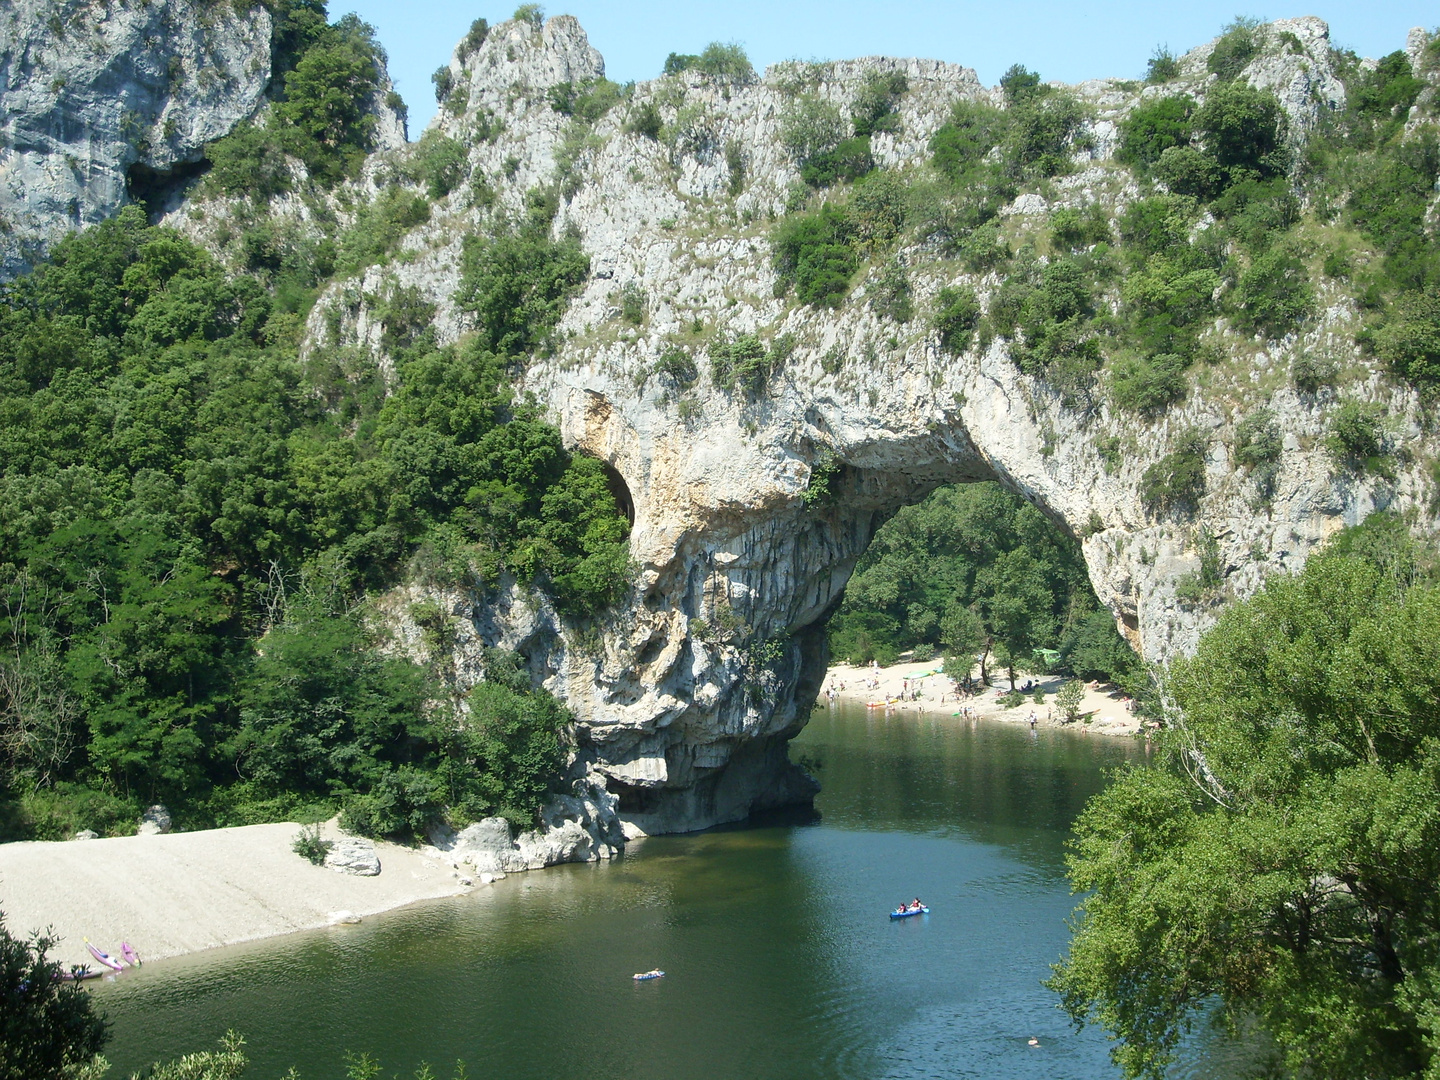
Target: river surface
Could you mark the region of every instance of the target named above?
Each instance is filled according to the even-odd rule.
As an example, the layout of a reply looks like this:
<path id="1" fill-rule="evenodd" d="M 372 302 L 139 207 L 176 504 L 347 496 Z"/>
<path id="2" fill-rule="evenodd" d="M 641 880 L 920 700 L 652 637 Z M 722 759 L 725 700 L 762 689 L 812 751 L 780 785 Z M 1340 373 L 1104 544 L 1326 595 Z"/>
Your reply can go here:
<path id="1" fill-rule="evenodd" d="M 252 1064 L 245 1080 L 278 1080 L 292 1064 L 304 1080 L 341 1078 L 346 1054 L 369 1054 L 391 1076 L 409 1077 L 426 1061 L 441 1080 L 463 1059 L 470 1077 L 694 1080 L 830 1078 L 1115 1078 L 1102 1032 L 1075 1032 L 1041 983 L 1067 943 L 1066 918 L 1074 906 L 1063 873 L 1063 845 L 1077 811 L 1104 783 L 1104 769 L 1146 758 L 1145 746 L 1130 740 L 963 720 L 943 714 L 881 716 L 841 706 L 818 710 L 790 752 L 823 782 L 814 812 L 711 833 L 644 839 L 612 864 L 562 867 L 518 875 L 462 898 L 431 902 L 339 927 L 149 965 L 95 991 L 114 1024 L 111 1077 L 124 1077 L 150 1061 L 210 1047 L 228 1027 L 243 1032 Z M 933 907 L 931 915 L 891 922 L 887 911 L 917 894 Z M 637 985 L 630 975 L 657 967 L 668 977 Z"/>

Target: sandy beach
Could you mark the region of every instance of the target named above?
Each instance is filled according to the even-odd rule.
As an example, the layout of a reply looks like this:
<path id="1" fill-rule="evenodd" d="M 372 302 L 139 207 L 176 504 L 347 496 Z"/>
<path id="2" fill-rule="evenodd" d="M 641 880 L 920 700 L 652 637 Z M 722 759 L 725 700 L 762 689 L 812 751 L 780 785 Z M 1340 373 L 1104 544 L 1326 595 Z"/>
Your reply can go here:
<path id="1" fill-rule="evenodd" d="M 377 842 L 382 872 L 374 877 L 356 877 L 313 865 L 290 850 L 299 824 L 281 823 L 194 832 L 59 842 L 19 842 L 0 845 L 0 906 L 10 933 L 23 936 L 50 926 L 60 941 L 50 955 L 64 964 L 95 964 L 85 949 L 84 937 L 114 955 L 127 939 L 146 961 L 333 924 L 346 912 L 362 917 L 423 900 L 466 892 L 452 868 L 413 849 Z"/>
<path id="2" fill-rule="evenodd" d="M 1082 719 L 1070 724 L 1063 723 L 1053 698 L 1068 677 L 1021 674 L 1016 681 L 1017 689 L 1032 684 L 1023 704 L 1005 709 L 998 700 L 1009 688 L 1009 681 L 992 670 L 993 687 L 956 699 L 951 680 L 940 672 L 940 659 L 924 661 L 904 661 L 885 667 L 874 668 L 837 664 L 828 670 L 818 703 L 824 706 L 833 690 L 835 700 L 851 703 L 889 702 L 883 709 L 948 715 L 964 713 L 982 719 L 1028 725 L 1033 714 L 1037 727 L 1059 727 L 1105 735 L 1132 736 L 1143 729 L 1141 720 L 1130 712 L 1122 691 L 1107 684 L 1087 683 L 1081 706 Z M 1044 693 L 1043 704 L 1032 700 L 1036 688 Z M 918 689 L 918 699 L 911 699 L 910 693 Z M 978 679 L 978 666 L 973 675 Z"/>

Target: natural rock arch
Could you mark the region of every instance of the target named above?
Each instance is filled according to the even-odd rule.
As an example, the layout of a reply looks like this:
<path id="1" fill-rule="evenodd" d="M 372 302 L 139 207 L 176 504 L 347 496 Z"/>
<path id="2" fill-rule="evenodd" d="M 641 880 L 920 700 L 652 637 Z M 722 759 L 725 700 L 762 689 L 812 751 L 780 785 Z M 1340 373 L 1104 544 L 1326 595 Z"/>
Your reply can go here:
<path id="1" fill-rule="evenodd" d="M 558 325 L 554 355 L 532 362 L 524 381 L 573 447 L 611 465 L 632 498 L 636 589 L 591 635 L 564 626 L 538 599 L 512 587 L 490 597 L 449 596 L 467 631 L 456 640 L 457 670 L 471 671 L 477 644 L 522 646 L 537 676 L 577 714 L 578 765 L 619 794 L 629 828 L 643 832 L 700 828 L 807 795 L 811 786 L 786 761 L 785 742 L 801 729 L 824 670 L 823 625 L 879 520 L 942 483 L 994 478 L 1033 502 L 1080 541 L 1095 591 L 1144 658 L 1158 661 L 1191 647 L 1214 611 L 1178 600 L 1174 583 L 1200 565 L 1201 538 L 1218 553 L 1228 595 L 1250 594 L 1267 574 L 1295 569 L 1328 534 L 1382 507 L 1424 509 L 1425 483 L 1417 465 L 1388 480 L 1337 472 L 1324 452 L 1325 404 L 1273 379 L 1264 393 L 1194 394 L 1154 422 L 1111 411 L 1101 391 L 1067 394 L 1021 372 L 1000 337 L 949 355 L 920 318 L 900 328 L 868 306 L 869 271 L 837 311 L 797 305 L 778 288 L 766 238 L 797 177 L 779 128 L 797 78 L 818 96 L 844 106 L 875 70 L 906 75 L 898 132 L 872 140 L 877 164 L 904 171 L 926 159 L 928 140 L 958 98 L 995 99 L 966 68 L 930 61 L 873 59 L 772 70 L 754 84 L 722 84 L 693 73 L 636 86 L 633 106 L 681 98 L 728 154 L 693 152 L 626 131 L 619 111 L 600 120 L 572 172 L 554 229 L 577 231 L 591 260 L 591 278 Z M 603 75 L 603 64 L 574 20 L 563 16 L 534 29 L 506 23 L 450 70 L 469 92 L 463 113 L 441 112 L 435 128 L 465 142 L 485 109 L 505 122 L 500 135 L 470 146 L 471 168 L 510 179 L 498 196 L 515 213 L 528 187 L 552 182 L 569 121 L 549 107 L 546 86 Z M 1090 145 L 1047 199 L 1028 192 L 1003 212 L 1016 220 L 1098 202 L 1113 215 L 1138 194 L 1132 177 L 1109 161 L 1119 121 L 1136 99 L 1105 80 L 1075 88 L 1095 109 Z M 452 203 L 406 241 L 415 256 L 366 277 L 363 290 L 414 286 L 436 305 L 439 337 L 452 341 L 469 327 L 452 300 L 464 227 L 479 226 L 467 204 Z M 1337 93 L 1324 23 L 1307 18 L 1280 23 L 1303 47 L 1258 59 L 1246 78 L 1277 88 L 1298 129 Z M 1191 514 L 1157 513 L 1143 501 L 1144 471 L 1193 431 L 1205 448 L 1206 491 Z M 1234 424 L 1259 403 L 1271 409 L 1287 439 L 1267 505 L 1230 453 Z M 1354 355 L 1350 311 L 1338 303 L 1297 336 L 1253 345 L 1249 372 L 1282 371 L 1307 349 Z M 790 346 L 760 386 L 719 386 L 706 344 L 747 334 Z M 928 311 L 942 286 L 967 284 L 986 307 L 1001 283 L 995 275 L 965 273 L 917 245 L 905 251 L 916 312 Z M 804 500 L 816 466 L 833 459 L 845 468 L 840 496 L 818 510 Z M 1375 378 L 1363 392 L 1418 428 L 1415 396 Z M 659 358 L 678 342 L 689 351 L 697 377 L 680 384 L 659 374 Z M 323 340 L 328 310 L 347 293 L 343 282 L 311 313 L 311 334 Z M 624 295 L 646 298 L 639 325 L 620 321 Z M 1204 78 L 1204 46 L 1181 63 Z M 745 162 L 738 194 L 726 158 Z"/>

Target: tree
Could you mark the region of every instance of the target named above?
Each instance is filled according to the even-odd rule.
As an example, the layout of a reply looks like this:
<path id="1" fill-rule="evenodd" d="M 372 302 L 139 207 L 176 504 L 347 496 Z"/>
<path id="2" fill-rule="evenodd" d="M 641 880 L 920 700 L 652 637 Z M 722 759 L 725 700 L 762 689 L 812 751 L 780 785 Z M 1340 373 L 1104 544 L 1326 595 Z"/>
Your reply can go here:
<path id="1" fill-rule="evenodd" d="M 107 1022 L 92 1010 L 92 997 L 74 982 L 62 981 L 62 966 L 46 958 L 57 939 L 37 934 L 27 941 L 10 935 L 0 911 L 0 1002 L 0 1080 L 59 1080 L 90 1061 L 100 1052 L 107 1038 Z"/>
<path id="2" fill-rule="evenodd" d="M 1255 598 L 1231 608 L 1202 639 L 1193 658 L 1175 662 L 1166 684 L 1173 703 L 1161 744 L 1165 767 L 1128 769 L 1088 805 L 1077 825 L 1068 864 L 1074 889 L 1092 893 L 1080 907 L 1070 950 L 1050 982 L 1075 1020 L 1095 1019 L 1120 1039 L 1113 1055 L 1128 1077 L 1160 1077 L 1189 1025 L 1212 1011 L 1231 1030 L 1256 1022 L 1273 1038 L 1287 1076 L 1386 1077 L 1434 1075 L 1440 1041 L 1440 725 L 1440 587 L 1413 582 L 1418 551 L 1402 526 L 1381 516 L 1343 533 L 1297 577 L 1277 577 Z"/>
<path id="3" fill-rule="evenodd" d="M 1084 685 L 1077 679 L 1071 679 L 1065 683 L 1057 693 L 1055 699 L 1055 705 L 1060 711 L 1066 723 L 1073 722 L 1079 718 L 1084 694 Z"/>

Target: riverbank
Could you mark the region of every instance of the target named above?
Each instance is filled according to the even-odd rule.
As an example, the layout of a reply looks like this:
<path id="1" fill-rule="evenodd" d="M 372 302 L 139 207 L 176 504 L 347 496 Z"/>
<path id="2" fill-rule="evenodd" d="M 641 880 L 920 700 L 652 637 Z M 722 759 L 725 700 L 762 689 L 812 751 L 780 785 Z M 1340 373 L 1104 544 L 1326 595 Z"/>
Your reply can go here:
<path id="1" fill-rule="evenodd" d="M 1053 700 L 1067 677 L 1021 674 L 1016 687 L 1032 686 L 1023 703 L 1007 709 L 999 700 L 1009 687 L 1008 678 L 995 678 L 996 686 L 956 698 L 951 679 L 941 673 L 939 659 L 926 661 L 902 661 L 886 667 L 853 666 L 843 663 L 829 667 L 817 704 L 824 706 L 830 699 L 855 704 L 888 703 L 874 712 L 896 711 L 921 712 L 1029 725 L 1033 716 L 1036 727 L 1062 727 L 1074 730 L 1129 737 L 1143 730 L 1143 722 L 1129 711 L 1129 703 L 1122 691 L 1110 684 L 1086 683 L 1081 708 L 1082 720 L 1066 724 Z M 1033 700 L 1037 689 L 1044 700 Z"/>
<path id="2" fill-rule="evenodd" d="M 84 938 L 113 953 L 127 939 L 147 961 L 319 927 L 402 907 L 418 901 L 466 893 L 453 867 L 411 848 L 376 842 L 382 873 L 372 877 L 352 876 L 311 864 L 290 849 L 299 824 L 280 823 L 192 832 L 57 842 L 19 842 L 0 845 L 0 905 L 9 931 L 19 937 L 50 927 L 59 941 L 49 955 L 63 964 L 96 964 L 85 949 Z"/>

